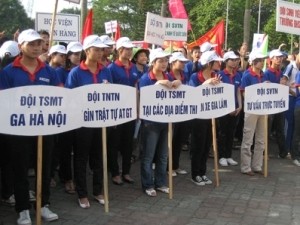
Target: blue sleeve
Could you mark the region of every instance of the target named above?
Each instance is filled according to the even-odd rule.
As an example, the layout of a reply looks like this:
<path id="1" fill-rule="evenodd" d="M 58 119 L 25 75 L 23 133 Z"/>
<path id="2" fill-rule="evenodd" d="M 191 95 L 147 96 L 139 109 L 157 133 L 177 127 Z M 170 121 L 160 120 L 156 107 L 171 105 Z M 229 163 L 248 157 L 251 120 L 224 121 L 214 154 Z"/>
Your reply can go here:
<path id="1" fill-rule="evenodd" d="M 189 86 L 191 86 L 195 87 L 199 86 L 199 82 L 197 80 L 197 73 L 193 73 L 190 78 L 189 82 Z"/>
<path id="2" fill-rule="evenodd" d="M 60 79 L 58 74 L 57 71 L 49 66 L 49 68 L 48 68 L 51 72 L 51 76 L 52 76 L 51 78 L 50 85 L 55 86 L 62 86 L 63 84 Z"/>
<path id="3" fill-rule="evenodd" d="M 290 63 L 286 68 L 284 72 L 283 71 L 283 75 L 289 78 L 291 76 L 293 68 L 293 65 Z"/>
<path id="4" fill-rule="evenodd" d="M 251 83 L 249 79 L 249 74 L 244 73 L 241 81 L 241 88 L 243 91 L 246 87 L 251 85 Z"/>
<path id="5" fill-rule="evenodd" d="M 103 68 L 102 72 L 101 72 L 103 76 L 102 80 L 106 80 L 110 83 L 113 83 L 113 81 L 110 70 L 107 68 Z"/>
<path id="6" fill-rule="evenodd" d="M 262 80 L 262 82 L 268 81 L 272 82 L 270 75 L 270 71 L 268 70 L 266 70 L 263 75 Z"/>
<path id="7" fill-rule="evenodd" d="M 76 68 L 78 67 L 76 67 L 72 69 L 69 74 L 66 80 L 65 85 L 66 88 L 71 88 L 69 89 L 75 88 L 79 86 L 77 78 L 78 73 Z"/>
<path id="8" fill-rule="evenodd" d="M 6 89 L 11 88 L 10 82 L 9 81 L 9 77 L 7 71 L 3 70 L 1 70 L 0 73 L 0 89 L 2 90 Z"/>

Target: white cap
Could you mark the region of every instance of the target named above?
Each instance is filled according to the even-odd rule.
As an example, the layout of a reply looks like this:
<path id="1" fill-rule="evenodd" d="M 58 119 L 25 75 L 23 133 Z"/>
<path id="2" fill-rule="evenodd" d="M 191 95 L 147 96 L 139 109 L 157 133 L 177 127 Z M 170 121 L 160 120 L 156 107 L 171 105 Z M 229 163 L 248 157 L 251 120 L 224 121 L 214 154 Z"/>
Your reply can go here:
<path id="1" fill-rule="evenodd" d="M 131 40 L 127 37 L 122 37 L 118 39 L 116 43 L 116 50 L 117 50 L 122 47 L 127 48 L 132 48 L 136 46 L 130 41 Z"/>
<path id="2" fill-rule="evenodd" d="M 19 44 L 23 44 L 25 42 L 31 42 L 37 40 L 42 40 L 42 37 L 41 39 L 40 34 L 38 34 L 35 30 L 31 29 L 28 29 L 23 31 L 19 34 L 18 38 L 18 42 Z"/>
<path id="3" fill-rule="evenodd" d="M 232 51 L 229 51 L 227 52 L 223 55 L 223 60 L 225 61 L 229 59 L 237 59 L 240 57 L 238 56 Z"/>
<path id="4" fill-rule="evenodd" d="M 104 48 L 109 47 L 103 43 L 98 35 L 90 35 L 86 37 L 83 42 L 83 49 L 85 50 L 91 47 L 93 47 Z"/>
<path id="5" fill-rule="evenodd" d="M 189 61 L 189 59 L 185 58 L 186 57 L 182 54 L 184 53 L 178 52 L 174 52 L 173 54 L 172 52 L 171 58 L 170 56 L 169 63 L 170 63 L 174 62 L 178 60 L 178 61 L 185 62 Z"/>
<path id="6" fill-rule="evenodd" d="M 201 56 L 199 62 L 200 60 L 201 65 L 205 65 L 213 61 L 223 61 L 223 57 L 222 59 L 221 57 L 217 55 L 215 51 L 208 51 L 204 52 Z"/>
<path id="7" fill-rule="evenodd" d="M 0 59 L 4 58 L 7 53 L 11 54 L 10 55 L 10 58 L 12 58 L 18 55 L 19 55 L 20 51 L 18 45 L 19 44 L 15 41 L 8 41 L 4 42 L 0 49 Z"/>
<path id="8" fill-rule="evenodd" d="M 249 54 L 249 62 L 251 63 L 256 59 L 264 59 L 268 57 L 268 56 L 264 54 L 259 51 L 255 51 L 257 50 L 253 51 Z"/>
<path id="9" fill-rule="evenodd" d="M 51 47 L 48 54 L 49 56 L 53 54 L 54 53 L 68 54 L 67 53 L 65 46 L 61 45 L 53 45 L 55 46 L 51 46 Z"/>
<path id="10" fill-rule="evenodd" d="M 208 42 L 204 42 L 201 46 L 200 48 L 200 52 L 205 53 L 203 52 L 210 51 L 213 47 L 217 46 L 217 44 L 213 44 Z"/>
<path id="11" fill-rule="evenodd" d="M 284 56 L 284 55 L 279 49 L 275 49 L 273 50 L 269 53 L 269 57 L 272 58 L 276 56 L 277 57 Z"/>
<path id="12" fill-rule="evenodd" d="M 81 43 L 79 42 L 70 42 L 67 46 L 67 53 L 70 52 L 74 52 L 72 53 L 77 52 L 81 52 L 83 49 L 83 47 Z"/>
<path id="13" fill-rule="evenodd" d="M 115 44 L 115 40 L 114 42 L 108 35 L 103 35 L 101 36 L 100 37 L 100 38 L 105 45 L 114 45 Z"/>
<path id="14" fill-rule="evenodd" d="M 158 49 L 151 50 L 149 57 L 149 64 L 151 64 L 155 59 L 167 57 L 171 55 L 172 54 L 162 51 L 164 50 L 160 48 L 156 48 Z"/>

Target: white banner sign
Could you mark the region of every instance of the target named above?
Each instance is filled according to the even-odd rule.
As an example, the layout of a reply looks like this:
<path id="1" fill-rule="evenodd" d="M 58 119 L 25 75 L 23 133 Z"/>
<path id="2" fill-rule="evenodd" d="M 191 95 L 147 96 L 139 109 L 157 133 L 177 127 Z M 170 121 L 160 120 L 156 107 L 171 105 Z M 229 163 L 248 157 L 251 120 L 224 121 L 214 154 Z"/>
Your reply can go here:
<path id="1" fill-rule="evenodd" d="M 142 87 L 140 91 L 140 118 L 151 121 L 160 122 L 176 122 L 189 120 L 197 118 L 205 119 L 216 118 L 227 114 L 235 110 L 234 87 L 233 85 L 225 84 L 220 84 L 216 86 L 208 85 L 203 85 L 195 88 L 187 85 L 182 85 L 177 89 L 168 89 L 161 85 L 154 85 Z"/>
<path id="2" fill-rule="evenodd" d="M 276 31 L 299 35 L 300 31 L 300 4 L 293 3 L 287 1 L 277 0 L 277 4 L 276 23 Z"/>
<path id="3" fill-rule="evenodd" d="M 91 85 L 88 85 L 76 88 L 76 93 L 74 93 L 74 98 L 76 98 L 81 109 L 80 111 L 79 118 L 82 122 L 82 127 L 106 127 L 113 126 L 127 122 L 133 120 L 137 118 L 136 101 L 136 88 L 131 87 L 129 86 L 113 84 L 95 84 Z"/>
<path id="4" fill-rule="evenodd" d="M 164 42 L 165 27 L 166 25 L 165 18 L 155 14 L 147 12 L 146 26 L 145 29 L 144 40 L 145 42 L 153 44 L 162 46 Z"/>
<path id="5" fill-rule="evenodd" d="M 273 83 L 262 83 L 258 84 L 252 85 L 245 88 L 245 92 L 244 111 L 247 113 L 261 115 L 275 114 L 281 112 L 288 110 L 289 102 L 289 87 L 284 85 Z"/>
<path id="6" fill-rule="evenodd" d="M 67 42 L 74 41 L 79 41 L 80 33 L 80 15 L 70 14 L 59 14 L 59 12 L 56 16 L 53 38 L 54 41 L 63 41 Z M 50 13 L 36 13 L 35 26 L 35 30 L 39 31 L 40 30 L 45 30 L 49 32 L 50 32 L 51 25 L 52 21 L 52 14 Z"/>
<path id="7" fill-rule="evenodd" d="M 116 32 L 117 28 L 117 20 L 112 21 L 106 22 L 105 23 L 105 30 L 106 34 L 108 34 Z"/>
<path id="8" fill-rule="evenodd" d="M 165 18 L 166 20 L 166 24 L 165 35 L 164 40 L 173 41 L 187 41 L 188 27 L 188 19 L 179 19 L 169 18 Z"/>
<path id="9" fill-rule="evenodd" d="M 37 85 L 35 86 L 27 86 L 2 90 L 0 92 L 1 109 L 0 126 L 0 133 L 29 136 L 56 134 L 82 127 L 102 127 L 113 126 L 127 122 L 136 119 L 137 115 L 136 110 L 136 89 L 125 85 L 107 84 L 92 84 L 73 89 L 58 87 Z"/>
<path id="10" fill-rule="evenodd" d="M 74 129 L 80 126 L 73 114 L 74 108 L 72 108 L 74 98 L 68 94 L 71 90 L 65 88 L 49 86 L 24 86 L 26 87 L 13 88 L 0 91 L 1 112 L 0 123 L 0 133 L 30 136 L 41 135 L 45 135 L 59 133 Z"/>

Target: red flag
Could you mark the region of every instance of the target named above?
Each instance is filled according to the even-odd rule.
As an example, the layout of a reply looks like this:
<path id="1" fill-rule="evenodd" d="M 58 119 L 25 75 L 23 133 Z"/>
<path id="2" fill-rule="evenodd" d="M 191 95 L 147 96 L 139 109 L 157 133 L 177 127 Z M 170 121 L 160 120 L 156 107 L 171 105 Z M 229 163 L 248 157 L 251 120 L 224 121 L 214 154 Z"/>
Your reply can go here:
<path id="1" fill-rule="evenodd" d="M 188 17 L 182 0 L 169 0 L 169 10 L 172 16 L 172 18 L 175 18 L 188 19 Z M 192 30 L 190 22 L 188 20 L 188 30 Z"/>
<path id="2" fill-rule="evenodd" d="M 117 41 L 121 36 L 121 28 L 118 22 L 117 25 L 115 35 L 115 41 Z"/>
<path id="3" fill-rule="evenodd" d="M 198 45 L 199 46 L 205 42 L 209 42 L 213 44 L 217 44 L 217 46 L 215 48 L 216 51 L 220 56 L 222 51 L 222 46 L 224 42 L 225 37 L 224 36 L 224 20 L 221 20 L 220 22 L 205 34 L 197 40 L 193 42 L 188 44 L 188 48 L 190 49 L 193 47 Z"/>
<path id="4" fill-rule="evenodd" d="M 90 9 L 86 18 L 83 29 L 82 30 L 82 35 L 81 39 L 83 43 L 84 38 L 92 34 L 93 34 L 93 11 L 94 10 Z"/>

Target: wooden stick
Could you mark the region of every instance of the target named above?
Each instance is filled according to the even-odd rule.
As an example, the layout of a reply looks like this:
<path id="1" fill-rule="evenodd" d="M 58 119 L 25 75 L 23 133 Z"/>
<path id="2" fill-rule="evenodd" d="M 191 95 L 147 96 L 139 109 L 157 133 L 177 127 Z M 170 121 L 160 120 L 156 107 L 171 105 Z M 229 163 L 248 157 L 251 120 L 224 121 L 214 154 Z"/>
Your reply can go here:
<path id="1" fill-rule="evenodd" d="M 49 45 L 51 48 L 53 40 L 53 36 L 55 24 L 56 17 L 58 4 L 58 0 L 56 0 L 55 3 L 54 11 L 52 15 L 52 19 L 51 23 L 50 34 Z"/>
<path id="2" fill-rule="evenodd" d="M 264 150 L 264 177 L 267 177 L 268 175 L 268 115 L 265 115 L 264 118 L 264 135 L 265 133 L 264 142 L 265 147 Z"/>
<path id="3" fill-rule="evenodd" d="M 168 123 L 168 157 L 169 162 L 168 167 L 169 175 L 169 199 L 173 199 L 173 179 L 172 174 L 173 170 L 172 157 L 172 132 L 172 123 Z"/>
<path id="4" fill-rule="evenodd" d="M 105 212 L 108 213 L 109 211 L 108 193 L 108 181 L 107 164 L 107 141 L 106 143 L 107 137 L 106 127 L 103 127 L 102 130 L 102 144 L 103 162 L 103 177 L 104 197 L 105 205 L 104 203 Z"/>
<path id="5" fill-rule="evenodd" d="M 42 183 L 42 167 L 43 149 L 43 138 L 42 136 L 38 136 L 38 140 L 37 159 L 37 163 L 36 180 L 37 178 L 36 185 L 36 223 L 37 225 L 41 225 L 41 201 Z"/>
<path id="6" fill-rule="evenodd" d="M 215 186 L 218 187 L 219 187 L 219 182 L 218 165 L 218 157 L 217 146 L 216 129 L 216 122 L 214 117 L 212 120 L 212 128 L 213 142 L 213 146 L 214 160 L 215 176 Z"/>

